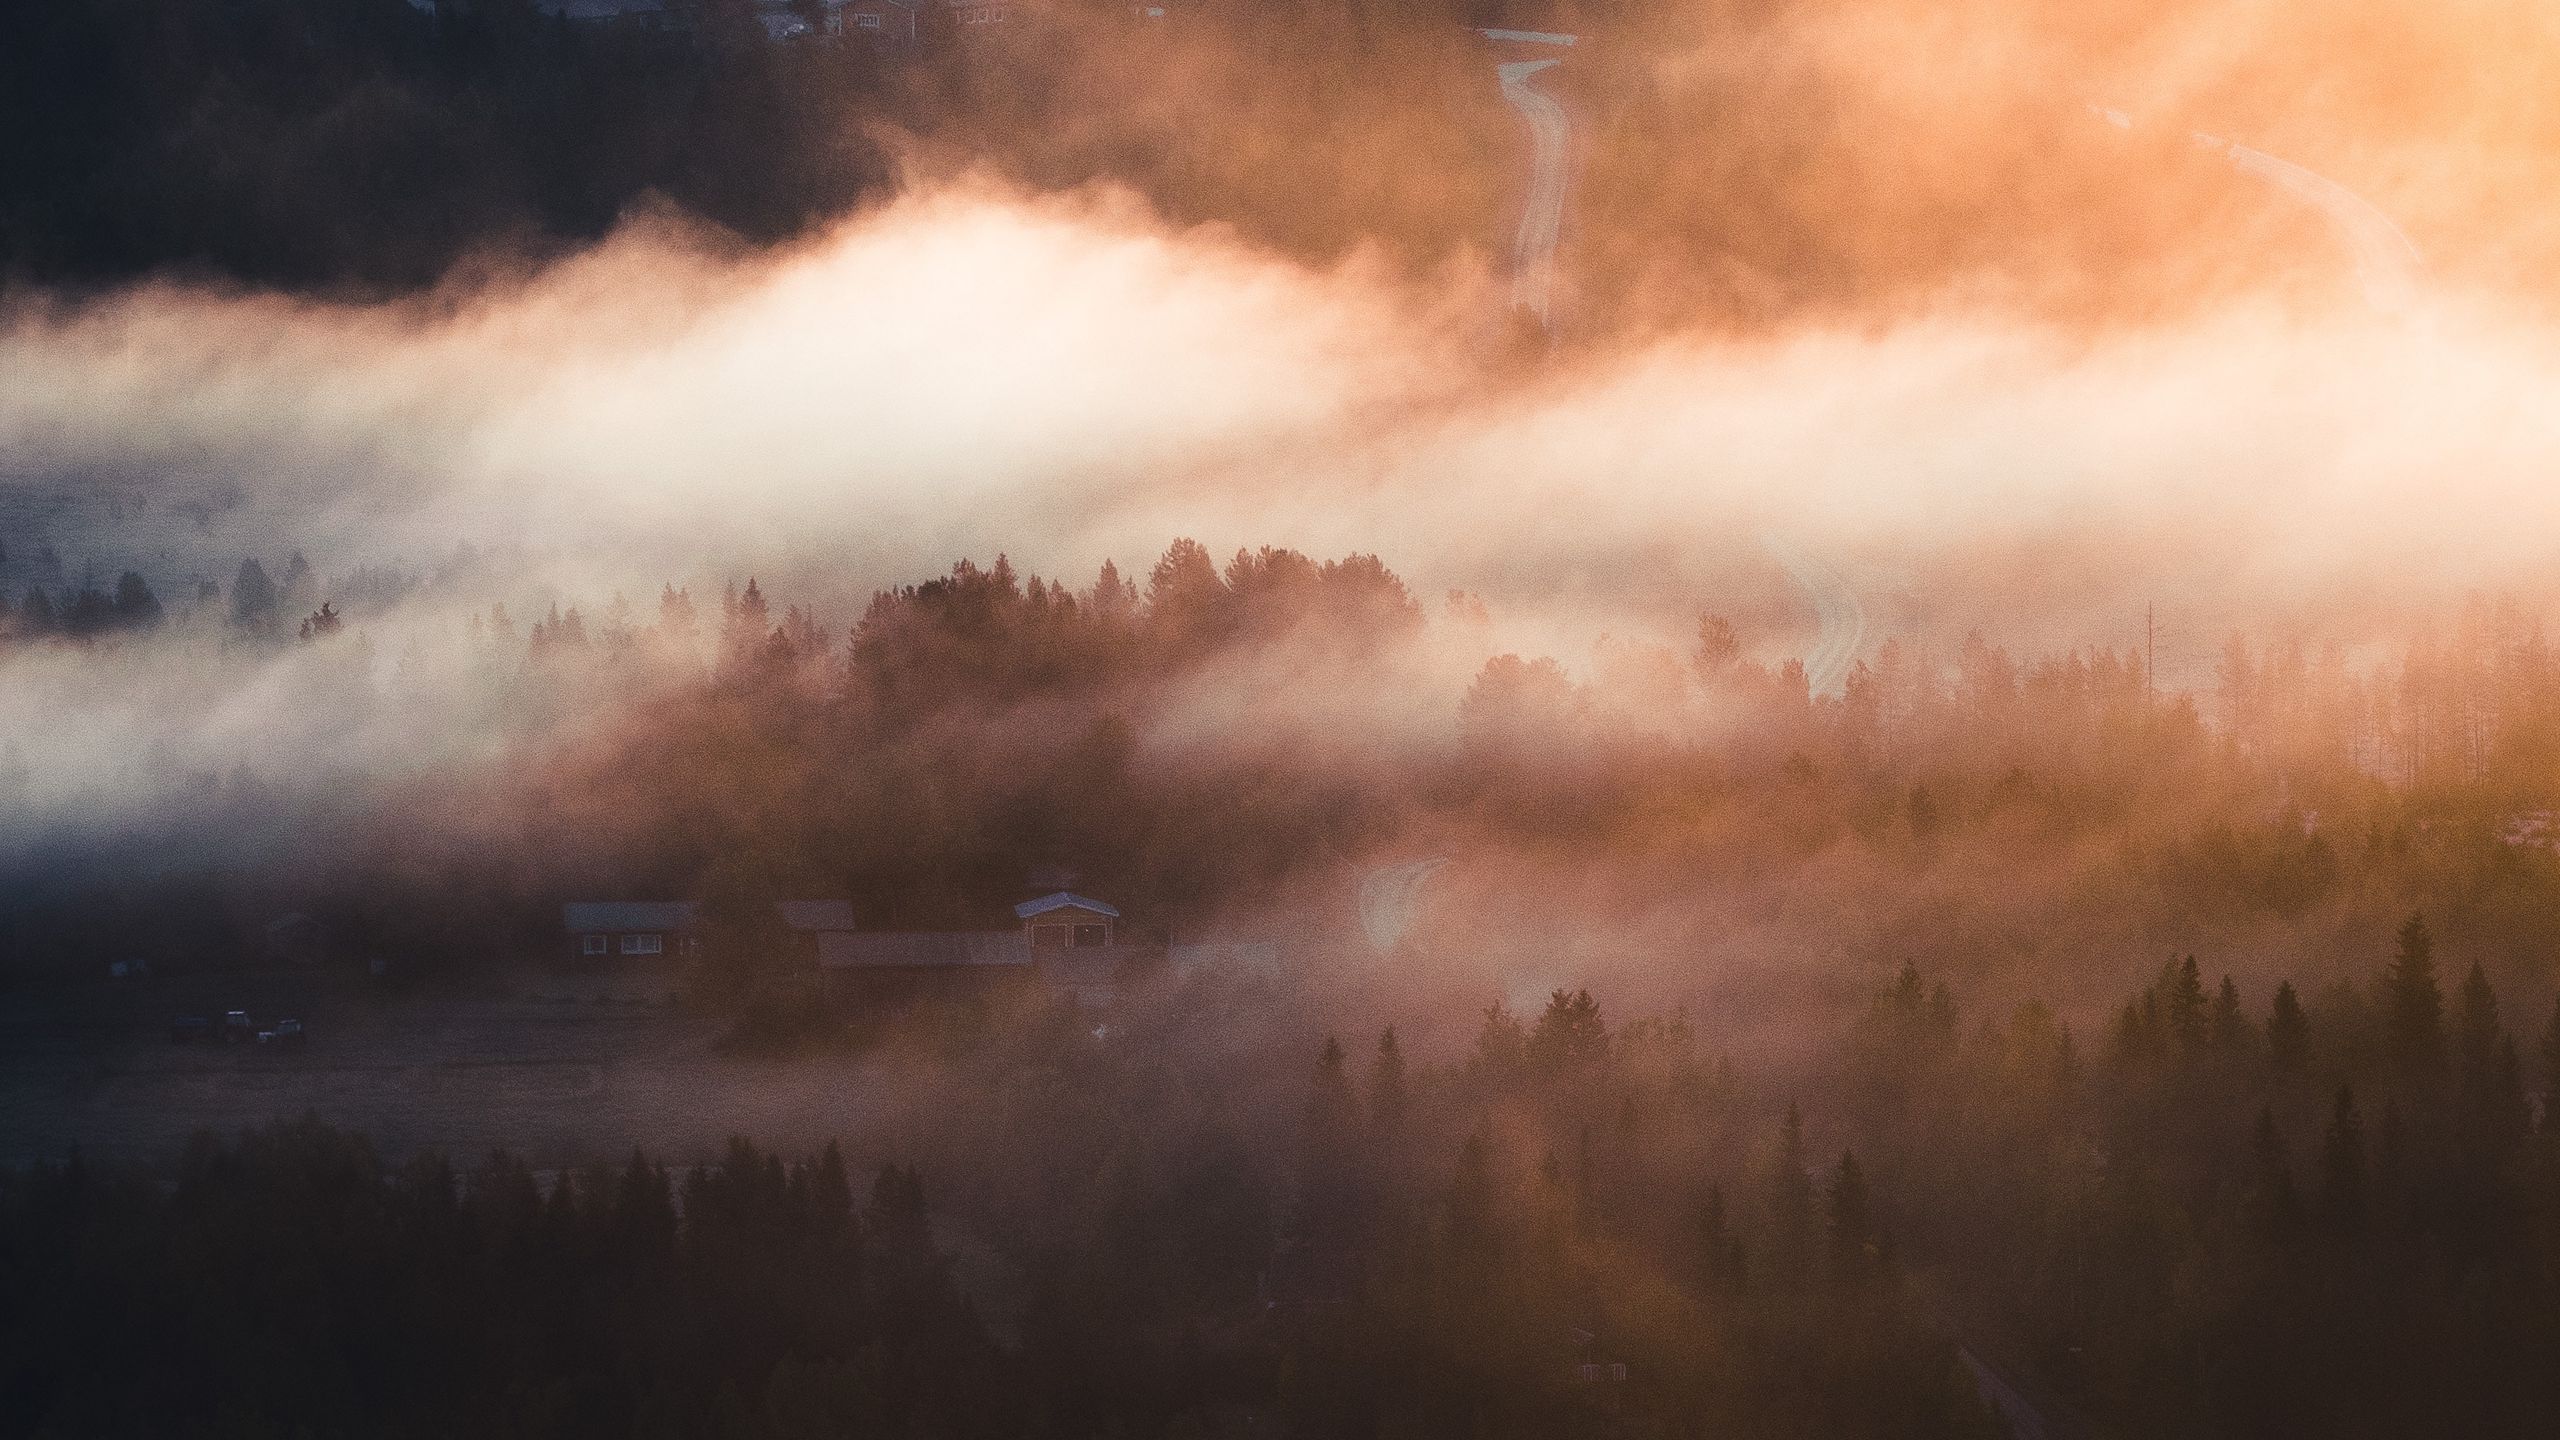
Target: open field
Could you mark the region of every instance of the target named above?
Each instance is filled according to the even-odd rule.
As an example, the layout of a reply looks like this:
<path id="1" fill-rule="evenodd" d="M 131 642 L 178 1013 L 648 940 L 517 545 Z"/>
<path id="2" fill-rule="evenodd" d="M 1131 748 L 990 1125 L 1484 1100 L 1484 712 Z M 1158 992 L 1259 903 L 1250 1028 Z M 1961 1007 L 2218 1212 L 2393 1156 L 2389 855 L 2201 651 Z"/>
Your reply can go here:
<path id="1" fill-rule="evenodd" d="M 232 986 L 233 1004 L 197 1004 L 157 994 L 115 996 L 108 1005 L 77 997 L 12 995 L 0 1001 L 0 1164 L 59 1157 L 74 1145 L 89 1156 L 165 1164 L 197 1130 L 228 1131 L 314 1113 L 330 1124 L 366 1133 L 389 1156 L 439 1148 L 465 1163 L 492 1148 L 507 1147 L 544 1166 L 624 1156 L 637 1145 L 677 1163 L 709 1158 L 729 1136 L 743 1134 L 786 1148 L 813 1146 L 860 1128 L 883 1098 L 858 1059 L 767 1061 L 721 1055 L 708 1021 L 663 1005 L 573 998 L 382 998 L 315 992 L 272 980 Z M 300 1051 L 167 1040 L 168 1018 L 179 1011 L 216 1014 L 241 1004 L 263 1022 L 290 1012 L 309 1022 L 311 1039 Z"/>

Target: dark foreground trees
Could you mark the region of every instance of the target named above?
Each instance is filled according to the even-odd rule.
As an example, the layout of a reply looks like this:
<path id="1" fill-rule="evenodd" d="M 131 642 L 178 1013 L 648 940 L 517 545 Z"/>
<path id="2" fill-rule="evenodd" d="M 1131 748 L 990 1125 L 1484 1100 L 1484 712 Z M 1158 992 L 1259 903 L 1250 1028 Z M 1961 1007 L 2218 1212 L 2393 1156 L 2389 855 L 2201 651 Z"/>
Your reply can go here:
<path id="1" fill-rule="evenodd" d="M 949 1132 L 859 1184 L 836 1149 L 788 1159 L 738 1140 L 712 1163 L 672 1170 L 646 1159 L 546 1174 L 501 1154 L 460 1172 L 435 1155 L 389 1164 L 359 1139 L 308 1121 L 195 1144 L 166 1175 L 63 1162 L 0 1178 L 0 1434 L 672 1435 L 1965 1436 L 1997 1433 L 1957 1350 L 1995 1357 L 2067 1420 L 2121 1435 L 2542 1437 L 2560 1406 L 2560 1129 L 2537 1121 L 2517 1043 L 2485 978 L 2433 998 L 2413 925 L 2365 983 L 2260 1006 L 2186 956 L 2168 963 L 2087 1055 L 2042 1005 L 1977 1022 L 1948 989 L 1909 969 L 1781 1088 L 1709 1060 L 1685 1014 L 1611 1023 L 1594 994 L 1559 989 L 1535 1017 L 1493 1006 L 1463 1054 L 1435 1064 L 1382 1026 L 1359 1050 L 1317 1036 L 1289 1051 L 1200 984 L 1126 1017 L 1115 1044 L 1050 1020 L 985 1021 L 966 1081 L 923 1070 Z M 2440 1075 L 2388 1042 L 2432 1009 L 2451 1014 Z M 2560 1021 L 2531 1048 L 2560 1055 Z"/>
<path id="2" fill-rule="evenodd" d="M 1383 1038 L 1361 1078 L 1332 1044 L 1309 1072 L 1267 1074 L 1230 1056 L 1173 1080 L 1153 1052 L 1045 1053 L 1022 1034 L 1002 1035 L 1027 1096 L 939 1155 L 953 1200 L 914 1167 L 892 1162 L 860 1188 L 834 1148 L 796 1161 L 735 1141 L 715 1163 L 673 1171 L 636 1154 L 621 1165 L 543 1174 L 504 1154 L 460 1171 L 433 1155 L 398 1164 L 313 1120 L 195 1144 L 166 1178 L 69 1162 L 0 1177 L 0 1433 L 648 1436 L 1517 1436 L 1725 1433 L 1920 1437 L 1992 1434 L 1953 1354 L 1901 1276 L 1873 1189 L 1850 1156 L 1805 1173 L 1804 1252 L 1781 1262 L 1757 1202 L 1716 1218 L 1719 1254 L 1698 1264 L 1706 1174 L 1740 1174 L 1760 1132 L 1729 1080 L 1699 1064 L 1678 1019 L 1605 1027 L 1592 996 L 1560 994 L 1510 1061 L 1423 1070 Z"/>

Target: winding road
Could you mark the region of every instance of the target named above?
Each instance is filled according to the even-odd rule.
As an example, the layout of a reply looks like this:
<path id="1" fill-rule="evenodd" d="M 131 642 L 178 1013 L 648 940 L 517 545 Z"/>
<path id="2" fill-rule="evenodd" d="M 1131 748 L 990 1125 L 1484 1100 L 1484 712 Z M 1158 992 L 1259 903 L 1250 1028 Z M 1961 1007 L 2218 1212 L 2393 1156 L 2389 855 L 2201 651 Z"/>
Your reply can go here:
<path id="1" fill-rule="evenodd" d="M 2347 245 L 2369 303 L 2384 314 L 2406 316 L 2415 311 L 2422 286 L 2423 257 L 2418 248 L 2384 211 L 2348 188 L 2305 167 L 2235 142 L 2198 132 L 2194 139 L 2201 145 L 2222 151 L 2235 168 L 2264 180 L 2322 211 Z"/>
<path id="2" fill-rule="evenodd" d="M 1542 331 L 1552 334 L 1555 261 L 1569 181 L 1571 120 L 1561 102 L 1531 82 L 1561 62 L 1555 57 L 1498 61 L 1495 68 L 1504 99 L 1526 121 L 1531 134 L 1530 184 L 1513 247 L 1513 308 L 1532 314 Z M 1867 634 L 1866 611 L 1856 592 L 1836 571 L 1772 537 L 1762 540 L 1813 606 L 1819 627 L 1816 643 L 1804 661 L 1811 693 L 1828 695 L 1841 689 Z M 1477 33 L 1499 44 L 1570 48 L 1579 36 L 1540 31 L 1484 29 Z"/>
<path id="3" fill-rule="evenodd" d="M 1868 620 L 1865 608 L 1857 593 L 1836 570 L 1773 536 L 1762 535 L 1762 543 L 1814 607 L 1819 627 L 1816 643 L 1804 659 L 1808 690 L 1816 696 L 1841 692 L 1867 636 Z"/>
<path id="4" fill-rule="evenodd" d="M 1496 67 L 1504 98 L 1528 123 L 1532 142 L 1531 184 L 1514 244 L 1513 306 L 1534 315 L 1542 330 L 1551 329 L 1554 257 L 1560 235 L 1567 186 L 1569 118 L 1557 99 L 1533 87 L 1533 77 L 1559 63 L 1555 58 L 1503 62 Z"/>
<path id="5" fill-rule="evenodd" d="M 2197 146 L 2221 154 L 2236 169 L 2278 189 L 2323 213 L 2348 250 L 2369 304 L 2380 313 L 2405 318 L 2416 313 L 2424 286 L 2424 256 L 2419 248 L 2384 210 L 2351 189 L 2300 164 L 2201 130 L 2191 135 Z M 2089 112 L 2119 129 L 2132 130 L 2136 122 L 2126 112 L 2091 104 Z"/>
<path id="6" fill-rule="evenodd" d="M 1362 927 L 1372 946 L 1382 955 L 1390 953 L 1412 927 L 1422 889 L 1434 873 L 1449 863 L 1448 857 L 1432 857 L 1378 869 L 1363 876 L 1358 888 L 1358 911 Z"/>

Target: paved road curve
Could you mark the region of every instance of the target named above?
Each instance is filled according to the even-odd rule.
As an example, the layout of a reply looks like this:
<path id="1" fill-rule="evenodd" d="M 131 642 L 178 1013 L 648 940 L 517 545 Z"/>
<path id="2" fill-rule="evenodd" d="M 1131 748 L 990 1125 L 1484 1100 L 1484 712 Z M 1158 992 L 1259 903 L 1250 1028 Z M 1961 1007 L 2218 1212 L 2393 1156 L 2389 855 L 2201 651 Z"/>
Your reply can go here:
<path id="1" fill-rule="evenodd" d="M 1495 67 L 1505 99 L 1528 123 L 1532 140 L 1530 185 L 1513 251 L 1513 307 L 1533 315 L 1542 332 L 1552 333 L 1555 262 L 1569 180 L 1571 116 L 1554 97 L 1534 87 L 1534 78 L 1560 62 L 1550 57 L 1500 62 Z M 1868 617 L 1856 592 L 1834 569 L 1770 537 L 1765 543 L 1814 607 L 1820 628 L 1815 645 L 1805 661 L 1810 690 L 1817 695 L 1840 690 L 1866 639 Z M 1543 32 L 1491 29 L 1478 32 L 1498 43 L 1569 47 L 1581 37 Z"/>
<path id="2" fill-rule="evenodd" d="M 1551 327 L 1554 262 L 1566 196 L 1570 133 L 1569 116 L 1555 98 L 1533 87 L 1532 78 L 1560 62 L 1552 58 L 1501 63 L 1496 67 L 1504 98 L 1527 121 L 1532 137 L 1532 169 L 1530 189 L 1515 240 L 1513 305 L 1534 315 L 1543 330 Z"/>
<path id="3" fill-rule="evenodd" d="M 1804 659 L 1809 692 L 1817 696 L 1840 692 L 1867 638 L 1867 613 L 1857 593 L 1836 570 L 1774 537 L 1762 536 L 1764 546 L 1814 606 L 1819 627 L 1816 643 Z"/>

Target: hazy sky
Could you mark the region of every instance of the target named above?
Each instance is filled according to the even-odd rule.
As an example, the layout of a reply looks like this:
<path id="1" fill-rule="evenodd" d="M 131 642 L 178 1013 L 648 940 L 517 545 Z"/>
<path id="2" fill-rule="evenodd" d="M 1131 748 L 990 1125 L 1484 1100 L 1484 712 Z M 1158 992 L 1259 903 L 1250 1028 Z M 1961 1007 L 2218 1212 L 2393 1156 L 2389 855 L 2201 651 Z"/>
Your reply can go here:
<path id="1" fill-rule="evenodd" d="M 1643 74 L 1669 105 L 1778 94 L 1734 79 L 1746 67 L 1800 77 L 1789 104 L 1666 148 L 1558 78 L 1581 117 L 1561 345 L 1540 364 L 1504 325 L 1507 220 L 1425 268 L 1356 249 L 1337 263 L 1290 258 L 1223 226 L 1179 227 L 1141 195 L 1105 184 L 1038 194 L 923 146 L 909 189 L 781 253 L 747 254 L 659 214 L 558 265 L 370 307 L 156 284 L 74 305 L 22 289 L 0 316 L 0 469 L 19 490 L 242 502 L 202 524 L 103 539 L 55 522 L 67 562 L 133 553 L 166 585 L 300 544 L 326 573 L 471 543 L 526 552 L 520 592 L 653 594 L 658 581 L 774 576 L 842 622 L 871 588 L 993 552 L 1081 583 L 1105 556 L 1139 568 L 1171 538 L 1381 553 L 1423 592 L 1478 590 L 1518 636 L 1575 660 L 1599 632 L 1683 636 L 1700 607 L 1757 616 L 1764 651 L 1806 649 L 1814 616 L 1771 555 L 1812 554 L 1858 587 L 1880 633 L 1986 625 L 2017 645 L 2119 640 L 2148 601 L 2204 646 L 2230 624 L 2264 622 L 2358 638 L 2387 611 L 2502 586 L 2540 597 L 2560 535 L 2547 479 L 2560 455 L 2552 335 L 2501 258 L 2530 253 L 2547 225 L 2503 188 L 2550 163 L 2526 144 L 2556 113 L 2525 80 L 2549 18 L 2514 2 L 1933 7 L 1877 2 L 1718 20 L 1577 60 L 1587 75 Z M 2030 276 L 2059 268 L 2110 277 L 2068 201 L 2102 194 L 2106 217 L 2180 214 L 2200 173 L 2220 188 L 2211 233 L 2138 235 L 2166 258 L 2140 280 L 2217 299 L 2098 318 Z M 2304 189 L 2195 150 L 2204 126 L 2346 177 L 2418 242 L 2417 294 L 2387 309 L 2353 281 L 2354 242 Z M 1619 200 L 1630 177 L 1702 201 L 1687 246 L 1730 251 L 1710 285 L 1798 297 L 1743 324 L 1684 281 L 1620 273 L 1641 226 Z M 1716 168 L 1718 154 L 1783 149 L 1758 125 L 1805 142 L 1755 188 Z M 1145 134 L 1156 108 L 1095 104 L 1080 125 Z M 1971 174 L 2044 173 L 2051 185 L 1975 194 Z M 1830 302 L 1809 272 L 1837 263 L 1866 278 Z M 1894 254 L 1929 257 L 1936 289 L 1895 277 Z M 1526 160 L 1525 131 L 1485 134 L 1486 155 Z M 1782 219 L 1822 252 L 1789 274 Z M 2433 86 L 2398 84 L 2382 46 Z M 1388 163 L 1346 140 L 1342 164 Z"/>

